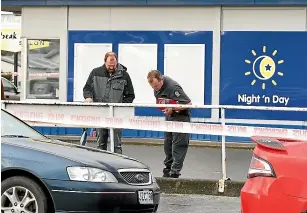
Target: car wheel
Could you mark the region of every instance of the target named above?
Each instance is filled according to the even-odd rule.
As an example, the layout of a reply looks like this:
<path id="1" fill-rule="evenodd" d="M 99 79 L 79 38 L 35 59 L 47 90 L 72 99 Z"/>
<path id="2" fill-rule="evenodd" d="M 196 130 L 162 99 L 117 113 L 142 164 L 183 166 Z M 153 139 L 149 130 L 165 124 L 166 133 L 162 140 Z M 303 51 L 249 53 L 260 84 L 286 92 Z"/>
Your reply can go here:
<path id="1" fill-rule="evenodd" d="M 17 176 L 13 177 L 3 180 L 1 184 L 1 212 L 4 213 L 47 213 L 47 198 L 45 194 L 41 188 L 37 183 L 30 179 L 26 177 Z"/>

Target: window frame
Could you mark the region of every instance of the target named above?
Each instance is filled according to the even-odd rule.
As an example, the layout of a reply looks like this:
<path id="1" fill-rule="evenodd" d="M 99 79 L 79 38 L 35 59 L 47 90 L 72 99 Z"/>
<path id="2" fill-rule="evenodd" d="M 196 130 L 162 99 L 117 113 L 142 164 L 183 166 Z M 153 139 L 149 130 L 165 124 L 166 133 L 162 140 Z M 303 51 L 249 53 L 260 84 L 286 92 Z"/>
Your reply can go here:
<path id="1" fill-rule="evenodd" d="M 37 37 L 33 38 L 29 38 L 22 38 L 22 43 L 21 60 L 23 73 L 27 73 L 23 76 L 23 84 L 22 99 L 26 101 L 35 102 L 41 102 L 41 101 L 54 103 L 55 102 L 60 102 L 61 97 L 60 96 L 60 91 L 61 85 L 60 87 L 61 80 L 60 82 L 61 74 L 61 70 L 60 72 L 61 66 L 61 60 L 59 60 L 59 69 L 58 73 L 59 73 L 58 81 L 59 87 L 57 93 L 58 91 L 58 97 L 57 99 L 43 98 L 29 98 L 30 92 L 28 95 L 28 91 L 30 90 L 28 81 L 29 79 L 28 65 L 29 55 L 29 41 L 38 40 L 48 41 L 50 42 L 54 41 L 59 42 L 59 53 L 61 56 L 61 39 L 56 37 L 50 38 L 46 38 L 40 37 L 42 38 Z M 25 45 L 23 45 L 23 44 L 27 44 Z"/>

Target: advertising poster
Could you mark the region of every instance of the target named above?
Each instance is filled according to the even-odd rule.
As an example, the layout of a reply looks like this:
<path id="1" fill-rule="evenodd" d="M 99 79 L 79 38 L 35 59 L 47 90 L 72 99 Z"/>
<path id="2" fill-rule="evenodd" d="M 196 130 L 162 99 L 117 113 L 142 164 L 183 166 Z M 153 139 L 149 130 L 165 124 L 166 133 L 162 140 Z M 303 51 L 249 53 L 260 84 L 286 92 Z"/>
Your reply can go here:
<path id="1" fill-rule="evenodd" d="M 221 54 L 221 81 L 220 86 L 221 90 L 220 101 L 221 105 L 265 106 L 284 107 L 307 107 L 307 32 L 226 32 L 222 35 Z M 307 112 L 286 112 L 234 110 L 229 110 L 225 113 L 227 118 L 248 119 L 294 120 L 307 120 Z"/>

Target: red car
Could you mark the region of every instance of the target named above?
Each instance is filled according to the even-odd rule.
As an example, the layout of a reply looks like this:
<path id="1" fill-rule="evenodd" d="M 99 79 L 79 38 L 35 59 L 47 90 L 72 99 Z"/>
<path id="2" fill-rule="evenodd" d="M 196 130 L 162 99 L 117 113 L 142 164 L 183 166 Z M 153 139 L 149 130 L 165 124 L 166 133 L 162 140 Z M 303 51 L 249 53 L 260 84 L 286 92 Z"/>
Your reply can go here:
<path id="1" fill-rule="evenodd" d="M 307 141 L 291 139 L 268 137 L 256 137 L 251 137 L 256 144 L 248 173 L 248 176 L 243 188 L 241 190 L 241 213 L 307 213 Z"/>

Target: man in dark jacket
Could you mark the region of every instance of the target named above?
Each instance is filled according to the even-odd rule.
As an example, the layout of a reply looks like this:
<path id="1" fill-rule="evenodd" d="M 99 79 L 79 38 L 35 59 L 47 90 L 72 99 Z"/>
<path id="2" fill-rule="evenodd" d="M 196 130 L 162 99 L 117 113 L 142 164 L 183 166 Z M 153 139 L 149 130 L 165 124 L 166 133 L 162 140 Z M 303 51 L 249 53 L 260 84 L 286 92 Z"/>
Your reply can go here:
<path id="1" fill-rule="evenodd" d="M 179 178 L 180 175 L 189 145 L 189 133 L 170 132 L 166 132 L 164 140 L 164 149 L 166 157 L 164 161 L 165 167 L 163 170 L 163 177 Z M 162 75 L 158 70 L 153 70 L 148 73 L 147 79 L 149 83 L 154 90 L 154 95 L 158 103 L 173 104 L 171 103 L 184 104 L 192 104 L 191 100 L 186 94 L 180 85 L 176 81 L 171 78 L 167 76 Z M 162 110 L 166 117 L 166 121 L 190 122 L 190 110 L 187 108 L 167 108 Z"/>
<path id="2" fill-rule="evenodd" d="M 115 103 L 132 103 L 135 97 L 133 85 L 130 77 L 125 66 L 117 62 L 117 55 L 113 52 L 107 52 L 104 59 L 105 63 L 101 66 L 93 69 L 91 72 L 83 89 L 83 95 L 87 103 L 88 102 Z M 102 128 L 97 128 L 97 141 L 99 149 L 107 150 L 108 129 Z M 114 129 L 114 151 L 121 154 L 122 152 L 121 142 L 122 130 L 120 129 Z"/>

